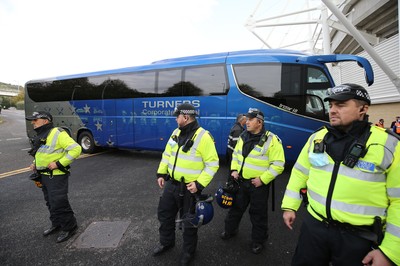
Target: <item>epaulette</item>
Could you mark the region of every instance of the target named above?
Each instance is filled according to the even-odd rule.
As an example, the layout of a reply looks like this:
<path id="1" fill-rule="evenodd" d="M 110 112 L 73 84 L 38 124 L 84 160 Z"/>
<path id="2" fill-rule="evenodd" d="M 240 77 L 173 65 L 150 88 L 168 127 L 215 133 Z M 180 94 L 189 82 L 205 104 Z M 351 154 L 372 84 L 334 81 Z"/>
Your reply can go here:
<path id="1" fill-rule="evenodd" d="M 314 131 L 313 134 L 324 129 L 326 129 L 326 126 L 321 126 L 321 127 Z"/>
<path id="2" fill-rule="evenodd" d="M 214 142 L 215 142 L 215 141 L 211 133 L 207 130 L 208 131 L 206 131 Z"/>
<path id="3" fill-rule="evenodd" d="M 383 130 L 390 135 L 391 135 L 398 139 L 399 141 L 400 139 L 400 135 L 396 134 L 392 131 L 392 130 L 388 129 Z"/>

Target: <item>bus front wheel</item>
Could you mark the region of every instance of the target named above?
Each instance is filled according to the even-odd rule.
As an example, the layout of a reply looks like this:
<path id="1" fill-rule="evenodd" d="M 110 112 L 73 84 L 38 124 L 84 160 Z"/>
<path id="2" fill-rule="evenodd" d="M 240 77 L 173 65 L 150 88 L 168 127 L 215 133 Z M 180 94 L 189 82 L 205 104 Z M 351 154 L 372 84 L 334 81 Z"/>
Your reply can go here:
<path id="1" fill-rule="evenodd" d="M 82 132 L 79 136 L 78 142 L 82 148 L 82 152 L 85 153 L 91 154 L 92 153 L 95 151 L 95 145 L 93 137 L 91 133 L 86 131 L 84 132 Z"/>

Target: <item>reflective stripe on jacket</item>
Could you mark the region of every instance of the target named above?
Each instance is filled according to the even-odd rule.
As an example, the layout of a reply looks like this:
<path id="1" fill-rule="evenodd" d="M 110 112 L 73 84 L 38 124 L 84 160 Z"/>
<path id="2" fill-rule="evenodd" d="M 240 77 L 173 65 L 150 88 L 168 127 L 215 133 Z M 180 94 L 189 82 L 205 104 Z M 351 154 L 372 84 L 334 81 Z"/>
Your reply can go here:
<path id="1" fill-rule="evenodd" d="M 229 133 L 228 139 L 227 148 L 233 151 L 236 145 L 238 140 L 239 140 L 240 134 L 244 131 L 244 127 L 238 122 L 236 122 L 232 127 L 230 130 L 230 135 Z"/>
<path id="2" fill-rule="evenodd" d="M 209 184 L 219 167 L 219 158 L 215 146 L 214 141 L 209 132 L 200 127 L 196 131 L 193 137 L 193 146 L 186 152 L 182 151 L 182 147 L 178 147 L 178 143 L 173 140 L 172 136 L 179 136 L 180 130 L 176 129 L 169 139 L 166 145 L 157 173 L 166 174 L 168 173 L 175 178 L 175 180 L 179 181 L 183 175 L 185 183 L 196 181 L 205 187 Z"/>
<path id="3" fill-rule="evenodd" d="M 77 143 L 70 137 L 66 131 L 61 130 L 58 128 L 52 128 L 47 138 L 45 144 L 40 146 L 40 147 L 35 155 L 35 164 L 37 170 L 42 170 L 46 169 L 51 162 L 59 162 L 62 166 L 66 167 L 72 163 L 74 159 L 78 158 L 82 150 L 81 146 Z M 66 173 L 58 169 L 53 170 L 53 175 L 61 175 Z"/>
<path id="4" fill-rule="evenodd" d="M 321 154 L 313 153 L 314 147 L 314 141 L 318 142 L 323 140 L 328 130 L 324 128 L 311 136 L 302 150 L 293 168 L 282 204 L 282 209 L 288 209 L 297 210 L 301 204 L 300 189 L 307 187 L 309 205 L 307 209 L 316 219 L 322 220 L 315 212 L 327 218 L 327 209 L 330 208 L 332 219 L 343 223 L 347 223 L 357 226 L 365 225 L 372 226 L 375 216 L 381 217 L 386 224 L 386 231 L 380 248 L 395 264 L 400 264 L 400 254 L 397 249 L 400 245 L 400 146 L 398 139 L 389 134 L 382 128 L 371 126 L 371 134 L 366 144 L 368 151 L 364 157 L 360 159 L 354 168 L 350 168 L 341 163 L 336 165 L 330 156 L 325 152 Z M 328 193 L 333 174 L 337 170 L 337 176 L 331 199 L 327 200 Z"/>
<path id="5" fill-rule="evenodd" d="M 276 178 L 276 177 L 283 172 L 284 168 L 285 160 L 283 147 L 281 142 L 277 136 L 267 130 L 266 134 L 267 138 L 261 147 L 259 144 L 255 145 L 246 158 L 243 157 L 242 152 L 244 142 L 241 136 L 233 152 L 231 167 L 232 170 L 242 171 L 242 176 L 244 179 L 248 179 L 260 177 L 261 181 L 265 184 L 267 184 Z"/>

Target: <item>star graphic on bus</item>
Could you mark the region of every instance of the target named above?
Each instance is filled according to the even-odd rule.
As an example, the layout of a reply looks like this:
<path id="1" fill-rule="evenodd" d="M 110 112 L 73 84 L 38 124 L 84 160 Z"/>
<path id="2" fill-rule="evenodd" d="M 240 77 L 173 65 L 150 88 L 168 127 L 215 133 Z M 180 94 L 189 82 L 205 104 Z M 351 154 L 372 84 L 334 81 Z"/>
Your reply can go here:
<path id="1" fill-rule="evenodd" d="M 98 131 L 102 131 L 102 124 L 98 121 L 97 120 L 95 125 L 97 130 Z"/>
<path id="2" fill-rule="evenodd" d="M 85 106 L 83 108 L 85 113 L 90 113 L 90 108 L 86 103 Z"/>

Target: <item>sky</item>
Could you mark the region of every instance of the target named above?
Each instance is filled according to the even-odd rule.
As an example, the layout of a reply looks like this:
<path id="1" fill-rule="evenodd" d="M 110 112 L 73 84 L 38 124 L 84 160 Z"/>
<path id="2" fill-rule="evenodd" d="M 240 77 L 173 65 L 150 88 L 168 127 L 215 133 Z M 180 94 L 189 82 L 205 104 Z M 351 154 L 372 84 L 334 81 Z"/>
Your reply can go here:
<path id="1" fill-rule="evenodd" d="M 265 48 L 262 42 L 253 35 L 245 26 L 247 20 L 256 9 L 259 0 L 98 0 L 0 0 L 0 82 L 23 86 L 27 81 L 44 78 L 149 64 L 154 61 L 170 58 L 211 53 Z M 283 0 L 264 0 L 257 12 L 258 16 L 271 16 L 283 11 L 278 9 Z M 293 0 L 291 6 L 301 0 Z"/>

